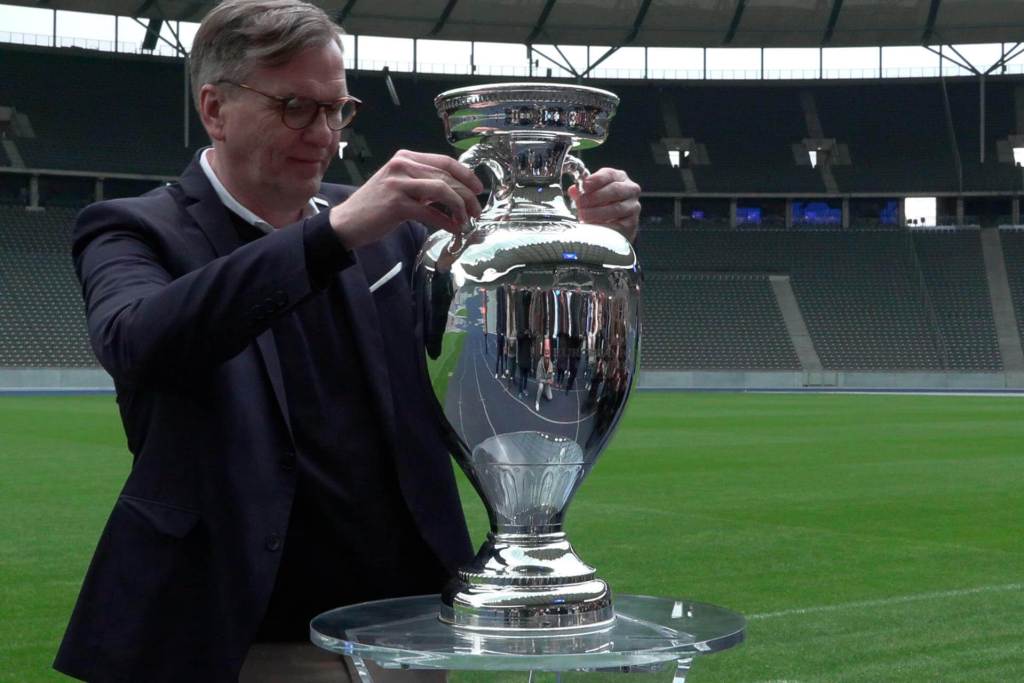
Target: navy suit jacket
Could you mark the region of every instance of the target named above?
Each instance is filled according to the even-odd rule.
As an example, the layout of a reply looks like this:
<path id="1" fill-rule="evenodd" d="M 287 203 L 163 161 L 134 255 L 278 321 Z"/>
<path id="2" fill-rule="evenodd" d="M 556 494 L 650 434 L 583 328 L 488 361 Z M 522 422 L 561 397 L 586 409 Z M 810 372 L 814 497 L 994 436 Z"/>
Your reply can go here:
<path id="1" fill-rule="evenodd" d="M 306 267 L 302 221 L 242 246 L 228 213 L 195 160 L 178 181 L 137 198 L 106 201 L 88 207 L 79 215 L 73 237 L 73 259 L 83 289 L 90 337 L 97 357 L 113 378 L 133 466 L 100 539 L 54 666 L 60 671 L 89 681 L 235 681 L 272 591 L 296 486 L 295 458 L 280 364 L 270 324 L 315 292 Z M 417 336 L 411 283 L 415 259 L 426 232 L 422 226 L 406 222 L 377 243 L 355 250 L 352 261 L 338 273 L 352 318 L 353 335 L 388 452 L 374 455 L 394 459 L 404 500 L 434 557 L 409 557 L 409 568 L 439 563 L 451 572 L 472 555 L 445 440 L 422 366 L 423 342 Z M 353 188 L 324 184 L 320 195 L 332 205 L 344 200 Z M 388 539 L 369 539 L 353 553 L 371 553 Z M 398 265 L 402 270 L 371 293 L 369 287 Z M 323 211 L 308 221 L 328 221 L 328 211 Z"/>

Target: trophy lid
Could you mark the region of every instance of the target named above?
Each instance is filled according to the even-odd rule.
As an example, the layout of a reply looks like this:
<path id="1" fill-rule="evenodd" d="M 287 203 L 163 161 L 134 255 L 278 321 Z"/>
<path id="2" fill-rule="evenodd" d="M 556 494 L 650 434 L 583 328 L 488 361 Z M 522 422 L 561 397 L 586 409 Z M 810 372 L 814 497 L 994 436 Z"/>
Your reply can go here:
<path id="1" fill-rule="evenodd" d="M 466 150 L 487 135 L 523 131 L 539 131 L 573 136 L 573 147 L 581 149 L 592 148 L 602 143 L 607 136 L 608 126 L 619 102 L 619 97 L 608 91 L 586 86 L 546 83 L 500 83 L 466 87 L 447 91 L 437 96 L 434 102 L 440 116 L 444 122 L 447 140 L 456 148 Z"/>

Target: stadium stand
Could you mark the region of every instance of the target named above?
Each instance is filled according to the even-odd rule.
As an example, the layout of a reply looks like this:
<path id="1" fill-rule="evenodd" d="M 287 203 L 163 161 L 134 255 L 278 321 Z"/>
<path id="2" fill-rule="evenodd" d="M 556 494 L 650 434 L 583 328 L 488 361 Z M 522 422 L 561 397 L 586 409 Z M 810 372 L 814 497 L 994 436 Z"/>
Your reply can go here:
<path id="1" fill-rule="evenodd" d="M 607 144 L 584 155 L 588 164 L 626 166 L 648 191 L 683 192 L 680 173 L 654 157 L 662 138 L 671 135 L 661 110 L 666 105 L 675 110 L 680 135 L 706 146 L 709 164 L 692 166 L 699 193 L 825 193 L 819 172 L 796 161 L 791 147 L 810 135 L 800 96 L 812 94 L 824 135 L 848 146 L 852 164 L 833 167 L 839 191 L 889 194 L 958 191 L 957 162 L 946 117 L 942 82 L 930 80 L 923 82 L 872 81 L 840 84 L 719 82 L 693 84 L 617 82 L 595 83 L 619 93 L 622 101 Z M 189 114 L 189 146 L 184 146 L 183 66 L 179 60 L 68 50 L 27 49 L 17 46 L 0 46 L 0 101 L 28 115 L 37 137 L 17 141 L 28 167 L 176 175 L 207 140 L 195 113 Z M 370 175 L 399 147 L 449 153 L 431 102 L 442 90 L 495 79 L 463 76 L 391 74 L 401 106 L 393 105 L 381 72 L 350 72 L 350 90 L 367 102 L 354 130 L 366 140 L 370 154 L 358 159 L 361 174 Z M 1013 77 L 990 77 L 987 87 L 988 151 L 984 165 L 978 161 L 978 97 L 975 83 L 947 84 L 965 190 L 1020 191 L 1021 179 L 1011 164 L 996 158 L 996 141 L 1017 132 L 1013 90 L 1021 80 Z M 53 106 L 52 76 L 62 74 L 61 100 L 71 106 Z M 328 178 L 338 181 L 350 180 L 344 169 L 336 164 Z M 885 121 L 884 131 L 871 122 Z"/>
<path id="2" fill-rule="evenodd" d="M 652 272 L 645 278 L 643 364 L 648 369 L 800 370 L 800 365 L 766 275 L 754 274 Z"/>
<path id="3" fill-rule="evenodd" d="M 31 51 L 8 47 L 0 50 L 0 99 L 30 117 L 36 138 L 19 138 L 18 145 L 27 166 L 32 168 L 161 174 L 177 174 L 190 157 L 191 151 L 183 146 L 182 62 L 172 60 L 128 57 L 77 51 Z M 197 144 L 207 139 L 193 112 L 191 134 Z M 59 101 L 55 101 L 54 74 L 60 74 Z"/>
<path id="4" fill-rule="evenodd" d="M 649 192 L 684 193 L 684 172 L 690 173 L 698 194 L 685 194 L 681 206 L 689 229 L 672 229 L 672 199 L 658 200 L 660 228 L 644 230 L 638 249 L 648 272 L 644 366 L 654 369 L 801 369 L 768 280 L 770 274 L 787 275 L 822 366 L 830 370 L 998 371 L 1001 366 L 977 231 L 909 233 L 893 224 L 881 230 L 878 207 L 855 212 L 852 229 L 825 226 L 783 229 L 784 198 L 827 193 L 822 172 L 800 162 L 793 148 L 815 131 L 849 149 L 850 164 L 830 168 L 841 193 L 872 193 L 850 201 L 881 207 L 906 193 L 951 192 L 964 191 L 1019 192 L 1021 173 L 997 156 L 997 142 L 1018 133 L 1014 92 L 1022 79 L 992 76 L 988 81 L 986 162 L 979 161 L 977 84 L 939 80 L 850 82 L 689 83 L 620 81 L 594 84 L 617 92 L 622 101 L 607 144 L 581 154 L 592 169 L 606 164 L 626 168 Z M 207 139 L 194 112 L 189 115 L 189 145 L 184 142 L 183 67 L 179 60 L 0 45 L 0 102 L 28 115 L 36 136 L 15 141 L 29 168 L 175 177 Z M 91 199 L 94 180 L 39 175 L 38 195 L 45 212 L 27 212 L 27 175 L 0 178 L 0 279 L 0 367 L 55 366 L 94 365 L 81 321 L 81 305 L 67 255 L 67 233 L 75 209 Z M 399 147 L 450 154 L 432 100 L 442 90 L 496 79 L 391 73 L 397 104 L 379 71 L 349 73 L 349 90 L 366 101 L 344 164 L 335 163 L 326 179 L 342 183 L 370 175 Z M 753 229 L 729 229 L 729 198 L 746 193 L 761 197 L 744 203 L 767 207 L 765 222 Z M 661 139 L 674 136 L 693 138 L 708 156 L 681 170 L 668 167 Z M 159 181 L 140 178 L 105 179 L 105 197 L 140 194 Z M 1018 323 L 1024 320 L 1024 275 L 1008 268 Z M 1007 264 L 1022 262 L 1024 235 L 1010 232 L 1004 243 Z M 52 75 L 61 73 L 60 106 L 54 106 Z M 817 122 L 808 117 L 807 101 L 813 101 Z M 998 213 L 1009 213 L 1009 200 L 1000 200 Z M 11 162 L 0 150 L 0 165 Z"/>
<path id="5" fill-rule="evenodd" d="M 818 171 L 807 165 L 797 166 L 790 146 L 808 136 L 797 88 L 749 87 L 725 88 L 709 86 L 704 87 L 672 88 L 672 95 L 685 137 L 692 137 L 704 143 L 708 149 L 709 165 L 694 166 L 697 189 L 702 192 L 734 192 L 738 189 L 759 192 L 821 193 L 826 191 Z"/>
<path id="6" fill-rule="evenodd" d="M 649 271 L 788 274 L 811 338 L 825 368 L 849 370 L 997 370 L 1001 368 L 977 231 L 931 232 L 914 236 L 899 230 L 826 231 L 720 230 L 697 231 L 649 230 L 644 233 L 638 250 Z M 648 292 L 658 298 L 659 278 L 653 277 Z M 652 317 L 646 320 L 648 333 L 660 323 Z M 748 304 L 735 299 L 732 305 L 742 311 Z M 946 271 L 942 259 L 948 256 L 952 266 Z"/>
<path id="7" fill-rule="evenodd" d="M 1013 89 L 1008 87 L 986 88 L 986 130 L 985 163 L 980 162 L 980 147 L 979 130 L 980 106 L 978 87 L 952 87 L 948 89 L 959 154 L 964 170 L 964 191 L 1021 190 L 1021 172 L 1009 163 L 1001 162 L 998 157 L 997 142 L 1015 133 L 1024 133 L 1016 130 L 1013 113 L 1016 107 Z"/>
<path id="8" fill-rule="evenodd" d="M 1013 230 L 1011 231 L 1002 231 L 1001 239 L 1004 256 L 1007 266 L 1006 270 L 1019 332 L 1024 339 L 1024 267 L 1020 267 L 1024 262 L 1024 232 Z"/>
<path id="9" fill-rule="evenodd" d="M 0 205 L 0 367 L 84 367 L 97 365 L 88 342 L 80 294 L 69 254 L 69 237 L 75 211 L 64 208 L 51 208 L 44 211 L 26 211 L 23 206 Z"/>
<path id="10" fill-rule="evenodd" d="M 988 285 L 985 274 L 980 238 L 977 230 L 915 232 L 912 236 L 912 247 L 924 281 L 927 301 L 938 329 L 946 360 L 946 368 L 952 370 L 1002 370 Z"/>
<path id="11" fill-rule="evenodd" d="M 841 190 L 851 192 L 928 192 L 957 191 L 956 165 L 949 139 L 941 87 L 939 83 L 873 83 L 858 86 L 853 98 L 849 86 L 823 86 L 814 90 L 824 135 L 844 141 L 849 146 L 851 165 L 834 167 L 833 172 Z M 884 128 L 872 124 L 873 121 L 885 121 Z"/>

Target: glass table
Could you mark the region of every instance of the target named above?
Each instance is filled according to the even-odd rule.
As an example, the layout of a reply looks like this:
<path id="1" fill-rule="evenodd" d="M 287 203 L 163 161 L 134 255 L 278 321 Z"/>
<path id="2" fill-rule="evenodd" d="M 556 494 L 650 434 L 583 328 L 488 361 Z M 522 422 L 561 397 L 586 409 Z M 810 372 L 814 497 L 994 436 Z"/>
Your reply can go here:
<path id="1" fill-rule="evenodd" d="M 440 598 L 436 594 L 377 601 L 339 608 L 322 614 L 311 620 L 311 642 L 324 649 L 350 657 L 363 683 L 372 683 L 388 670 L 414 670 L 496 672 L 529 672 L 524 679 L 532 681 L 541 672 L 553 673 L 556 681 L 584 675 L 590 680 L 601 675 L 648 674 L 651 680 L 684 680 L 695 656 L 717 652 L 743 642 L 746 622 L 741 615 L 723 608 L 690 600 L 619 594 L 615 595 L 616 619 L 611 626 L 595 631 L 549 633 L 486 633 L 455 628 L 438 620 Z"/>

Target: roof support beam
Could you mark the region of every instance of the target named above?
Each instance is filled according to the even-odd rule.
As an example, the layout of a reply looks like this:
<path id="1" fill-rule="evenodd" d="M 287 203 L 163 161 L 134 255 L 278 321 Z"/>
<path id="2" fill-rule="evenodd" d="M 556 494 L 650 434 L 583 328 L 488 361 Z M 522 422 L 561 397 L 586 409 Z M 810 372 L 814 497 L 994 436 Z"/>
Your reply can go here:
<path id="1" fill-rule="evenodd" d="M 333 16 L 335 23 L 341 25 L 347 18 L 356 4 L 358 0 L 348 0 L 344 7 Z"/>
<path id="2" fill-rule="evenodd" d="M 146 32 L 140 49 L 147 50 L 154 50 L 160 37 L 161 30 L 163 25 L 163 19 L 154 18 L 147 21 L 146 28 Z"/>
<path id="3" fill-rule="evenodd" d="M 537 22 L 529 35 L 525 41 L 527 45 L 531 45 L 540 34 L 552 10 L 557 2 L 557 0 L 547 0 L 547 1 L 538 18 Z"/>
<path id="4" fill-rule="evenodd" d="M 546 54 L 542 51 L 534 46 L 531 46 L 532 51 L 556 66 L 576 75 L 579 76 L 568 60 L 560 61 Z M 561 54 L 560 50 L 558 54 Z"/>
<path id="5" fill-rule="evenodd" d="M 993 73 L 998 69 L 1006 65 L 1019 56 L 1024 53 L 1024 43 L 1018 42 L 1001 56 L 985 73 L 985 75 L 989 75 Z"/>
<path id="6" fill-rule="evenodd" d="M 946 46 L 961 60 L 967 65 L 966 68 L 976 75 L 981 75 L 980 70 L 974 66 L 971 62 L 958 51 L 954 45 L 951 44 Z M 952 61 L 956 60 L 949 60 Z"/>
<path id="7" fill-rule="evenodd" d="M 723 45 L 727 45 L 731 43 L 734 38 L 740 23 L 743 13 L 744 13 L 747 0 L 739 0 L 737 4 L 736 9 L 728 30 L 723 40 Z"/>
<path id="8" fill-rule="evenodd" d="M 624 44 L 628 44 L 635 40 L 641 29 L 652 0 L 643 0 L 634 20 L 632 29 L 631 31 L 622 42 Z"/>
<path id="9" fill-rule="evenodd" d="M 449 0 L 435 25 L 427 35 L 433 36 L 437 35 L 442 30 L 451 14 L 458 2 L 458 0 Z"/>
<path id="10" fill-rule="evenodd" d="M 822 44 L 826 44 L 830 42 L 833 36 L 834 32 L 843 4 L 843 0 L 834 0 L 826 29 L 822 39 Z"/>
<path id="11" fill-rule="evenodd" d="M 930 42 L 934 29 L 934 27 L 942 0 L 931 0 L 931 3 L 924 31 L 921 39 L 922 45 Z"/>
<path id="12" fill-rule="evenodd" d="M 137 18 L 141 17 L 155 4 L 156 0 L 144 0 L 137 8 L 133 14 L 133 18 Z"/>
<path id="13" fill-rule="evenodd" d="M 620 49 L 618 46 L 609 48 L 603 55 L 587 67 L 587 68 L 580 76 L 581 78 L 587 76 L 590 72 Z"/>
<path id="14" fill-rule="evenodd" d="M 137 17 L 133 17 L 132 20 L 147 31 L 146 39 L 148 40 L 153 35 L 157 36 L 153 40 L 154 43 L 152 48 L 146 48 L 144 43 L 142 47 L 145 49 L 155 49 L 156 40 L 162 42 L 181 54 L 180 40 L 177 44 L 171 42 L 158 33 L 160 28 L 155 26 L 151 23 L 142 20 Z M 163 18 L 158 20 L 151 20 L 151 22 L 164 22 Z M 157 32 L 154 34 L 154 27 Z"/>
<path id="15" fill-rule="evenodd" d="M 579 78 L 580 76 L 579 72 L 575 68 L 572 64 L 571 60 L 566 56 L 559 46 L 558 44 L 552 45 L 556 51 L 563 60 L 568 67 L 568 70 L 572 73 L 574 77 Z"/>
<path id="16" fill-rule="evenodd" d="M 176 23 L 180 26 L 180 22 L 175 22 L 167 21 L 166 25 L 168 29 L 175 41 L 177 52 L 182 56 L 187 56 L 187 53 L 181 40 L 178 32 L 175 27 Z"/>
<path id="17" fill-rule="evenodd" d="M 943 50 L 938 50 L 925 44 L 924 48 L 939 56 L 940 58 L 950 62 L 957 66 L 970 72 L 975 75 L 981 75 L 979 71 L 967 60 L 958 52 L 952 46 L 948 46 L 962 61 L 953 58 Z"/>

